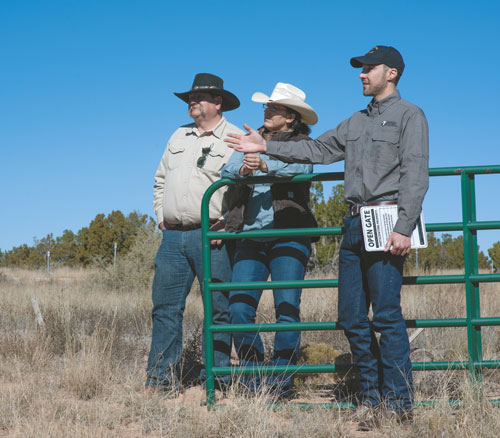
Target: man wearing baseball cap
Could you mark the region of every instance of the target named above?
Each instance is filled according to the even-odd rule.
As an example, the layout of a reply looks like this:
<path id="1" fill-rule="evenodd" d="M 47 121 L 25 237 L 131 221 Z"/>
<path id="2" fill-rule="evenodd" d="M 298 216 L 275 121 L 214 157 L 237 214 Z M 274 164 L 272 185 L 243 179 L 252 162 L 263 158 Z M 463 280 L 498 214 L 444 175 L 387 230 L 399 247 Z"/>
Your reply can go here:
<path id="1" fill-rule="evenodd" d="M 402 56 L 395 48 L 378 45 L 364 55 L 351 58 L 350 62 L 353 67 L 362 69 L 360 76 L 364 95 L 373 97 L 366 109 L 359 111 L 317 139 L 292 142 L 265 141 L 247 125 L 250 136 L 231 135 L 226 140 L 234 149 L 244 152 L 262 152 L 288 162 L 296 161 L 326 164 L 345 159 L 345 198 L 350 206 L 350 212 L 345 221 L 344 236 L 340 251 L 339 266 L 339 321 L 349 341 L 353 357 L 359 369 L 362 391 L 355 417 L 359 422 L 359 430 L 368 430 L 379 421 L 383 414 L 393 416 L 402 422 L 411 419 L 413 404 L 413 390 L 409 343 L 400 303 L 404 259 L 410 250 L 412 232 L 420 215 L 422 203 L 428 187 L 428 127 L 426 117 L 420 108 L 402 99 L 396 88 L 405 66 Z M 383 203 L 397 203 L 398 219 L 383 252 L 367 252 L 364 247 L 360 215 L 360 206 L 379 205 Z M 367 319 L 370 304 L 373 312 L 372 320 Z M 381 334 L 378 341 L 374 333 Z"/>

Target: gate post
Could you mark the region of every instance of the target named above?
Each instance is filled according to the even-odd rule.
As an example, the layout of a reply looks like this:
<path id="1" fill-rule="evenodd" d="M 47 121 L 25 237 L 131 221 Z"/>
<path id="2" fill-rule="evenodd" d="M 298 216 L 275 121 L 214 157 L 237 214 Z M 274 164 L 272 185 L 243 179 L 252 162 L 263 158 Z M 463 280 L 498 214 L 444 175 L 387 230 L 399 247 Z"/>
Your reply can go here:
<path id="1" fill-rule="evenodd" d="M 476 383 L 481 380 L 481 371 L 474 363 L 482 361 L 482 350 L 481 325 L 472 325 L 472 320 L 476 318 L 480 318 L 480 296 L 478 283 L 471 281 L 471 275 L 478 274 L 478 265 L 477 230 L 469 228 L 470 223 L 476 221 L 475 185 L 474 174 L 462 170 L 461 175 L 462 203 L 464 255 L 465 293 L 466 291 L 466 315 L 469 361 L 469 370 L 472 382 Z"/>

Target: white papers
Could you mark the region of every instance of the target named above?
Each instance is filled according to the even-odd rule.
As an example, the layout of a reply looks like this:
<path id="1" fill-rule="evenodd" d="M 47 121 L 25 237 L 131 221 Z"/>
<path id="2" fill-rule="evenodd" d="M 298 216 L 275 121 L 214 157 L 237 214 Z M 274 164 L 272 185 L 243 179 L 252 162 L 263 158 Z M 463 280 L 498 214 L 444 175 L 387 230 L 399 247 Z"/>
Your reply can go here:
<path id="1" fill-rule="evenodd" d="M 397 209 L 397 205 L 381 205 L 379 206 L 367 206 L 361 207 L 360 212 L 365 248 L 368 251 L 383 251 L 390 235 L 398 218 Z M 424 248 L 428 246 L 427 238 L 423 216 L 422 212 L 414 230 L 411 236 L 411 248 Z"/>

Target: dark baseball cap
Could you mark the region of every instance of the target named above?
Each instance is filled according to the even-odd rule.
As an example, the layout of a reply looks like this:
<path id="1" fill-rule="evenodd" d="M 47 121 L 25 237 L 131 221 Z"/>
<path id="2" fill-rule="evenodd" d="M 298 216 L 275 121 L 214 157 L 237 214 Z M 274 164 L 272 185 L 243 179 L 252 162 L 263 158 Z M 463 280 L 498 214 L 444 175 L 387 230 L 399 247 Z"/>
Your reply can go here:
<path id="1" fill-rule="evenodd" d="M 372 65 L 384 64 L 391 68 L 396 68 L 401 76 L 405 67 L 403 59 L 399 51 L 393 47 L 380 45 L 375 47 L 365 54 L 366 55 L 351 58 L 350 62 L 351 66 L 358 68 L 362 67 L 363 64 Z"/>

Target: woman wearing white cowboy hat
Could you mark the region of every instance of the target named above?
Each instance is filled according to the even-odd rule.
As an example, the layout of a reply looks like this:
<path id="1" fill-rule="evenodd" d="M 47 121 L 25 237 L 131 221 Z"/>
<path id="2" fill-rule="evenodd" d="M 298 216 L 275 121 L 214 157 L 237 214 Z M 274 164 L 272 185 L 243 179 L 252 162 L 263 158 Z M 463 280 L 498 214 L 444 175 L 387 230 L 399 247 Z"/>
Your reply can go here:
<path id="1" fill-rule="evenodd" d="M 226 230 L 230 231 L 281 228 L 313 227 L 317 226 L 309 204 L 309 193 L 310 183 L 276 183 L 251 185 L 237 184 L 229 189 L 229 208 L 226 218 Z M 311 249 L 311 239 L 304 237 L 278 238 L 273 237 L 236 240 L 233 263 L 232 282 L 266 281 L 270 273 L 272 280 L 303 280 Z M 264 138 L 280 141 L 296 141 L 308 138 L 310 131 L 309 125 L 315 124 L 318 119 L 312 107 L 305 103 L 305 93 L 292 85 L 278 82 L 270 97 L 258 92 L 253 94 L 252 101 L 264 103 L 264 125 L 258 130 Z M 222 178 L 240 179 L 253 175 L 267 175 L 287 177 L 302 173 L 312 173 L 312 165 L 287 163 L 259 154 L 245 154 L 235 151 L 221 173 Z M 262 290 L 230 291 L 230 309 L 232 323 L 255 323 L 256 312 Z M 232 333 L 241 365 L 258 366 L 264 363 L 264 347 L 259 333 Z M 277 323 L 300 322 L 300 307 L 301 289 L 274 289 L 274 301 Z M 272 365 L 296 364 L 300 345 L 300 331 L 278 331 L 275 336 Z M 290 398 L 293 394 L 291 374 L 271 375 L 267 381 L 279 397 Z M 244 375 L 241 380 L 252 390 L 258 389 L 261 383 L 257 371 L 255 376 Z"/>

